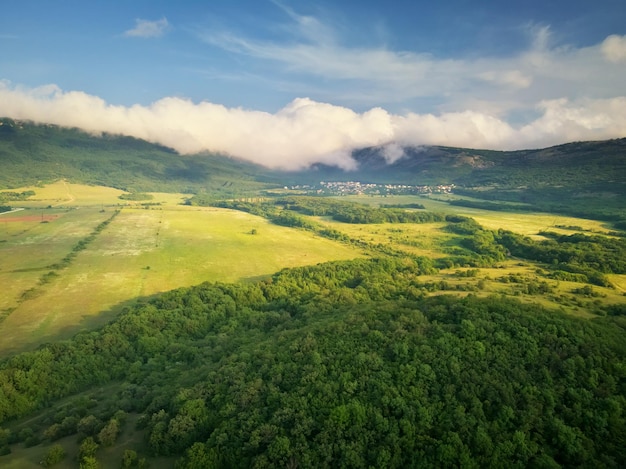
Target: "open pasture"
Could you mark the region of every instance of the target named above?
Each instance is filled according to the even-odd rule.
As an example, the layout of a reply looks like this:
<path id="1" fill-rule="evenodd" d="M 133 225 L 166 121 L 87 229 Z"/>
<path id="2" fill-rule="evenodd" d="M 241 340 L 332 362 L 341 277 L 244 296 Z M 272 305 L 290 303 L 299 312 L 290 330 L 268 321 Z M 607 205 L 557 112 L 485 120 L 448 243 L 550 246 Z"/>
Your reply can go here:
<path id="1" fill-rule="evenodd" d="M 118 204 L 117 203 L 121 201 L 117 197 L 125 192 L 113 188 L 70 183 L 62 180 L 43 186 L 31 186 L 11 190 L 15 192 L 32 191 L 36 194 L 23 201 L 12 202 L 11 205 L 23 207 L 33 208 L 67 206 L 76 207 Z"/>
<path id="2" fill-rule="evenodd" d="M 39 280 L 48 266 L 69 253 L 80 238 L 89 235 L 96 225 L 112 215 L 112 211 L 101 212 L 98 208 L 73 210 L 66 212 L 53 223 L 43 224 L 23 233 L 15 232 L 12 242 L 0 244 L 8 261 L 0 273 L 5 285 L 15 285 L 11 292 L 4 291 L 0 296 L 0 303 L 13 309 L 0 324 L 3 339 L 0 343 L 0 354 L 35 346 L 39 343 L 70 335 L 81 329 L 92 328 L 109 320 L 122 306 L 139 298 L 180 287 L 211 281 L 229 282 L 262 278 L 286 267 L 308 265 L 331 260 L 355 258 L 364 254 L 355 248 L 302 231 L 274 225 L 259 217 L 231 210 L 178 206 L 166 206 L 149 209 L 126 207 L 65 267 L 55 271 L 55 276 L 47 283 L 39 286 Z M 35 294 L 22 298 L 22 292 L 36 285 Z M 22 272 L 27 267 L 33 271 Z"/>
<path id="3" fill-rule="evenodd" d="M 36 194 L 23 201 L 10 202 L 12 206 L 30 208 L 65 207 L 96 207 L 137 205 L 145 201 L 137 202 L 122 200 L 118 197 L 126 192 L 121 190 L 108 187 L 69 183 L 65 181 L 59 181 L 45 186 L 30 186 L 10 190 L 14 192 L 32 191 Z M 187 196 L 183 194 L 171 193 L 150 193 L 154 199 L 145 202 L 163 205 L 173 205 L 180 204 Z"/>
<path id="4" fill-rule="evenodd" d="M 17 307 L 25 293 L 29 290 L 37 287 L 42 276 L 51 270 L 52 265 L 60 262 L 80 240 L 86 237 L 100 223 L 111 216 L 111 212 L 104 213 L 97 209 L 81 208 L 80 210 L 72 209 L 26 210 L 16 212 L 0 217 L 0 283 L 4 286 L 0 298 L 0 312 Z"/>
<path id="5" fill-rule="evenodd" d="M 612 229 L 599 221 L 539 212 L 495 211 L 451 205 L 441 200 L 437 200 L 429 197 L 413 196 L 392 196 L 382 197 L 360 196 L 345 196 L 340 199 L 376 206 L 384 204 L 403 204 L 418 203 L 423 205 L 426 210 L 446 214 L 458 214 L 473 218 L 484 227 L 492 230 L 503 229 L 532 237 L 545 230 L 566 234 L 571 234 L 579 232 L 579 230 L 567 229 L 556 227 L 577 227 L 590 232 L 607 233 Z"/>
<path id="6" fill-rule="evenodd" d="M 443 249 L 443 245 L 452 239 L 453 235 L 443 230 L 445 223 L 427 223 L 423 224 L 403 223 L 360 224 L 349 224 L 333 220 L 328 217 L 311 217 L 317 222 L 347 235 L 353 239 L 357 239 L 372 245 L 392 245 L 394 249 L 405 252 L 409 254 L 434 258 L 440 258 L 446 255 Z"/>

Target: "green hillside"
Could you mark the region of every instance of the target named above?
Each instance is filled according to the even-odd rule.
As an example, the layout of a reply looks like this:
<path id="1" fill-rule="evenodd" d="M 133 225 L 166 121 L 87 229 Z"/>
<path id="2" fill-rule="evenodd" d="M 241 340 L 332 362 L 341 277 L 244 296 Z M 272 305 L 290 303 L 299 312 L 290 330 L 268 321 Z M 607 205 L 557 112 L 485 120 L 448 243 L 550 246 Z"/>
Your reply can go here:
<path id="1" fill-rule="evenodd" d="M 208 190 L 229 195 L 247 193 L 268 187 L 268 174 L 263 168 L 238 160 L 214 154 L 203 154 L 191 156 L 182 156 L 167 148 L 130 137 L 107 135 L 97 137 L 78 130 L 48 125 L 37 125 L 0 118 L 0 160 L 2 164 L 2 174 L 0 178 L 0 188 L 13 188 L 65 179 L 71 182 L 108 186 L 129 191 L 150 191 L 195 193 Z"/>
<path id="2" fill-rule="evenodd" d="M 421 184 L 455 184 L 469 187 L 478 186 L 496 187 L 508 189 L 523 188 L 563 187 L 584 189 L 593 188 L 609 191 L 626 192 L 626 138 L 606 141 L 573 143 L 542 149 L 514 151 L 500 151 L 432 146 L 405 148 L 403 157 L 390 164 L 385 161 L 380 148 L 369 148 L 355 151 L 353 155 L 359 166 L 357 170 L 348 172 L 334 168 L 319 166 L 315 169 L 328 180 L 345 180 L 346 175 L 352 175 L 358 180 L 375 182 L 385 178 L 388 183 Z"/>
<path id="3" fill-rule="evenodd" d="M 380 148 L 368 148 L 354 152 L 353 156 L 359 165 L 357 170 L 348 172 L 319 164 L 313 170 L 292 175 L 294 181 L 313 183 L 320 181 L 355 181 L 418 185 L 455 184 L 454 193 L 491 203 L 474 204 L 478 208 L 510 210 L 510 205 L 501 206 L 500 202 L 513 202 L 523 204 L 519 207 L 528 211 L 544 211 L 607 220 L 626 220 L 626 138 L 606 141 L 572 143 L 543 149 L 516 151 L 499 151 L 430 146 L 416 148 L 406 147 L 404 157 L 390 164 L 385 161 Z"/>
<path id="4" fill-rule="evenodd" d="M 520 209 L 558 213 L 620 222 L 626 220 L 626 139 L 595 142 L 579 142 L 543 149 L 506 152 L 444 147 L 405 148 L 405 156 L 390 164 L 385 161 L 380 148 L 368 148 L 355 151 L 353 155 L 359 167 L 351 172 L 321 164 L 299 172 L 275 171 L 237 159 L 215 154 L 182 156 L 170 149 L 130 137 L 109 135 L 93 136 L 79 130 L 0 119 L 0 159 L 3 171 L 0 177 L 0 188 L 13 188 L 65 179 L 71 182 L 108 186 L 132 192 L 158 191 L 211 194 L 215 199 L 250 196 L 262 190 L 297 184 L 317 184 L 321 181 L 357 181 L 387 184 L 429 185 L 455 184 L 455 194 L 484 201 L 478 208 L 498 210 L 498 202 L 521 202 Z"/>

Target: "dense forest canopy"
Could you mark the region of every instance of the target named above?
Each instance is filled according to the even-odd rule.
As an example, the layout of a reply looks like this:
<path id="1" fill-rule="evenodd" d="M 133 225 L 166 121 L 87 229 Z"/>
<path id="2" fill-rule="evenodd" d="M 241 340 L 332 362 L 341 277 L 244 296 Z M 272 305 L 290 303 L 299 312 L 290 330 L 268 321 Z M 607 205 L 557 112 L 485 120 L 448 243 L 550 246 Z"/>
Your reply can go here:
<path id="1" fill-rule="evenodd" d="M 253 284 L 207 284 L 175 291 L 128 309 L 118 319 L 100 331 L 82 333 L 69 342 L 51 344 L 36 351 L 5 360 L 0 367 L 0 419 L 6 423 L 98 383 L 123 382 L 102 413 L 93 417 L 80 399 L 38 426 L 16 428 L 5 437 L 8 442 L 36 433 L 52 440 L 77 431 L 83 439 L 102 431 L 118 411 L 142 414 L 138 425 L 146 429 L 149 448 L 154 454 L 182 456 L 180 467 L 435 467 L 570 466 L 619 467 L 626 458 L 626 352 L 624 312 L 618 309 L 597 320 L 581 320 L 500 297 L 428 297 L 419 282 L 420 266 L 409 260 L 377 259 L 331 263 L 283 271 L 267 281 Z M 90 416 L 97 424 L 87 427 Z"/>

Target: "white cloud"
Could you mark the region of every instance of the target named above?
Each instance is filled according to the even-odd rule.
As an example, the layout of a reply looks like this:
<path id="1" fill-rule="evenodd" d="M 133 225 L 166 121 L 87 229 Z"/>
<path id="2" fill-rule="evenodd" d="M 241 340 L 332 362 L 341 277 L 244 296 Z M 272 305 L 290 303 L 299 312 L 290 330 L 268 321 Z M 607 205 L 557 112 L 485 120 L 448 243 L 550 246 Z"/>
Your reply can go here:
<path id="1" fill-rule="evenodd" d="M 80 128 L 96 134 L 104 132 L 133 136 L 173 148 L 183 154 L 210 151 L 233 155 L 274 168 L 295 169 L 306 167 L 314 163 L 324 163 L 350 169 L 355 164 L 350 155 L 353 150 L 373 146 L 382 146 L 387 160 L 391 163 L 402 156 L 402 146 L 443 145 L 476 148 L 507 149 L 535 148 L 573 141 L 606 139 L 626 136 L 626 96 L 605 99 L 547 100 L 537 104 L 538 118 L 516 128 L 496 115 L 478 111 L 449 112 L 438 114 L 392 114 L 378 107 L 360 114 L 348 108 L 301 98 L 296 99 L 275 113 L 226 107 L 208 102 L 195 103 L 186 99 L 171 97 L 162 99 L 149 106 L 114 106 L 95 96 L 75 91 L 64 92 L 54 84 L 31 89 L 0 81 L 0 116 Z"/>
<path id="2" fill-rule="evenodd" d="M 387 106 L 414 100 L 429 100 L 438 104 L 438 110 L 461 112 L 468 108 L 468 103 L 484 103 L 485 107 L 477 110 L 481 111 L 498 109 L 501 115 L 521 109 L 530 110 L 540 102 L 566 97 L 572 99 L 603 99 L 623 94 L 623 78 L 626 74 L 626 36 L 610 36 L 601 44 L 579 48 L 566 45 L 555 46 L 549 26 L 529 25 L 525 28 L 529 36 L 526 48 L 508 56 L 480 56 L 476 54 L 464 56 L 441 57 L 418 50 L 393 50 L 385 46 L 367 48 L 346 46 L 341 42 L 337 33 L 314 17 L 300 16 L 288 9 L 293 26 L 290 36 L 279 41 L 262 40 L 215 29 L 198 34 L 208 44 L 251 59 L 269 63 L 282 72 L 298 78 L 303 76 L 322 78 L 327 87 L 323 99 L 363 108 L 383 104 Z"/>
<path id="3" fill-rule="evenodd" d="M 276 0 L 270 0 L 284 12 L 293 20 L 293 23 L 282 27 L 284 29 L 316 43 L 331 43 L 335 41 L 335 32 L 329 27 L 314 16 L 300 15 L 291 8 Z"/>
<path id="4" fill-rule="evenodd" d="M 159 37 L 163 35 L 169 27 L 169 21 L 164 17 L 159 20 L 153 21 L 142 19 L 136 19 L 135 27 L 125 32 L 123 36 L 131 37 L 150 38 Z"/>
<path id="5" fill-rule="evenodd" d="M 610 61 L 615 63 L 622 62 L 626 62 L 626 36 L 612 35 L 605 39 L 601 45 L 601 50 L 606 59 Z"/>
<path id="6" fill-rule="evenodd" d="M 387 163 L 391 164 L 405 156 L 405 151 L 403 147 L 399 144 L 395 142 L 387 144 L 382 147 L 382 154 Z"/>
<path id="7" fill-rule="evenodd" d="M 521 89 L 524 88 L 528 88 L 532 83 L 532 77 L 524 74 L 518 70 L 514 70 L 492 71 L 494 70 L 486 72 L 480 73 L 476 76 L 486 81 L 497 85 L 508 86 Z"/>

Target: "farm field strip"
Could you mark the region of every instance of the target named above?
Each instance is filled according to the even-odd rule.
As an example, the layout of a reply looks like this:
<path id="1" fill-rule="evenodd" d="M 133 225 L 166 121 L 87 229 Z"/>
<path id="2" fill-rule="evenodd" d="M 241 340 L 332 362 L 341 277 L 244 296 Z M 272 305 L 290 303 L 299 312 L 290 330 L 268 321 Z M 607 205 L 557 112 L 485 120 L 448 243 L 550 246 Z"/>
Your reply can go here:
<path id="1" fill-rule="evenodd" d="M 12 206 L 24 208 L 35 208 L 60 207 L 64 206 L 71 207 L 93 207 L 137 205 L 145 202 L 172 205 L 179 204 L 188 196 L 184 194 L 152 192 L 148 194 L 154 196 L 152 200 L 135 202 L 122 200 L 118 197 L 126 192 L 121 190 L 108 187 L 69 183 L 64 181 L 59 181 L 43 186 L 28 186 L 11 190 L 17 192 L 34 191 L 35 195 L 24 201 L 11 202 Z"/>
<path id="2" fill-rule="evenodd" d="M 74 184 L 63 181 L 59 181 L 43 186 L 29 186 L 12 190 L 16 192 L 34 191 L 36 195 L 29 197 L 26 201 L 11 202 L 12 205 L 29 208 L 44 208 L 50 206 L 54 207 L 63 206 L 70 206 L 74 207 L 83 206 L 94 206 L 106 204 L 116 204 L 122 201 L 117 197 L 125 192 L 117 189 L 99 186 L 92 186 L 80 184 Z"/>
<path id="3" fill-rule="evenodd" d="M 4 212 L 0 212 L 0 216 L 9 215 L 14 214 L 12 213 L 18 212 L 24 210 L 24 208 L 12 208 L 11 210 Z"/>
<path id="4" fill-rule="evenodd" d="M 23 294 L 28 290 L 37 286 L 42 275 L 52 270 L 50 266 L 61 261 L 65 256 L 69 254 L 76 243 L 86 236 L 100 223 L 110 216 L 111 212 L 103 213 L 94 209 L 75 210 L 53 211 L 54 221 L 43 223 L 39 221 L 18 221 L 7 223 L 0 222 L 0 281 L 5 287 L 0 297 L 0 311 L 16 307 L 19 303 Z"/>

